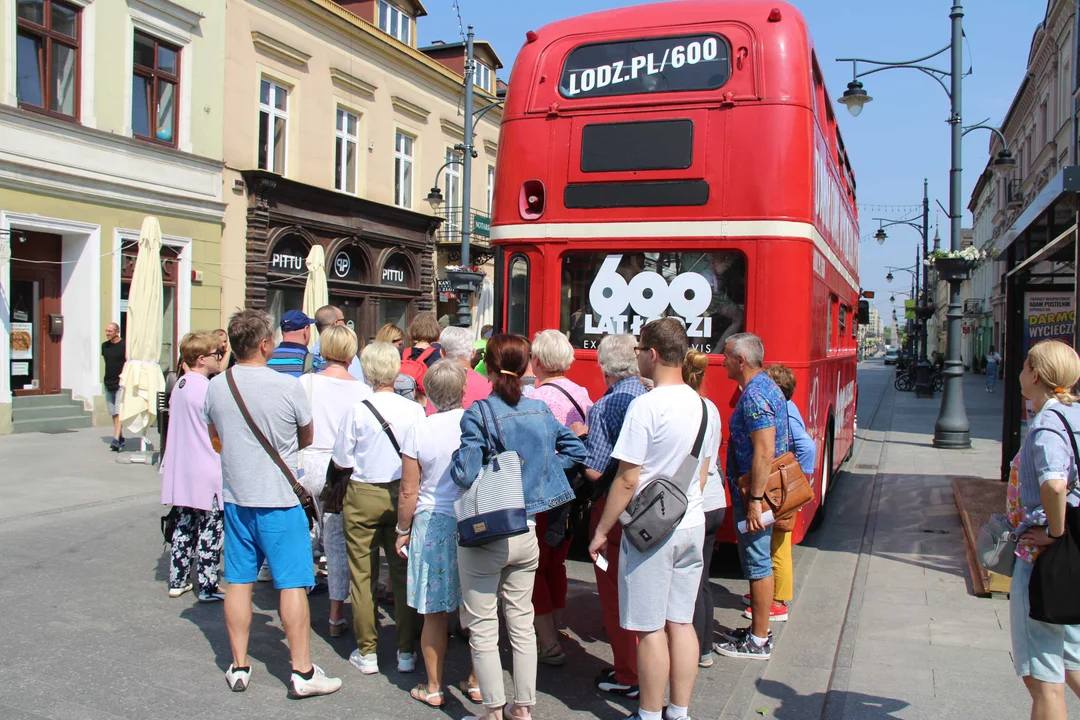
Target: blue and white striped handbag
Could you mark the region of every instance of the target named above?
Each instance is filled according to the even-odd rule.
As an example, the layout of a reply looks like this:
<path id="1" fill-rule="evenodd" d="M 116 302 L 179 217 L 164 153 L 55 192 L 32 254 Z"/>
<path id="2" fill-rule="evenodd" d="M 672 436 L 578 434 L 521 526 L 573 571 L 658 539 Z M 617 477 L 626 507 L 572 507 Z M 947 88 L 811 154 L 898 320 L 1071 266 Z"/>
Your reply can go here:
<path id="1" fill-rule="evenodd" d="M 476 405 L 480 411 L 484 432 L 488 445 L 486 454 L 489 458 L 474 482 L 455 502 L 455 507 L 460 547 L 474 547 L 528 532 L 528 528 L 521 474 L 521 460 L 517 452 L 507 450 L 497 427 L 492 434 L 488 419 L 488 402 L 478 401 Z"/>

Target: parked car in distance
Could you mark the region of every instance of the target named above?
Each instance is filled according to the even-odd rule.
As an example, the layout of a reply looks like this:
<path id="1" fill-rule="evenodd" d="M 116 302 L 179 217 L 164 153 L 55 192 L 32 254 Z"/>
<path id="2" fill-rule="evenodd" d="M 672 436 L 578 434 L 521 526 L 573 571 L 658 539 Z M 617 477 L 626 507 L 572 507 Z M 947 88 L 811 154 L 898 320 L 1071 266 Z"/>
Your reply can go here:
<path id="1" fill-rule="evenodd" d="M 898 350 L 894 347 L 888 347 L 885 354 L 884 359 L 884 364 L 888 365 L 897 363 L 899 356 Z"/>

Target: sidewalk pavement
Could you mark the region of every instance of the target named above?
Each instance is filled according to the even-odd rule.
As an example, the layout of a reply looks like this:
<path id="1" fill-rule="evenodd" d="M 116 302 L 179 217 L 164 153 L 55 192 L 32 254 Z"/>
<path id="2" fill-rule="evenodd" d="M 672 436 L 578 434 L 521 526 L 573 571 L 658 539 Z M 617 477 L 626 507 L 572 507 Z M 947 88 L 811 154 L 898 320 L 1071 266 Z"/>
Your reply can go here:
<path id="1" fill-rule="evenodd" d="M 969 717 L 1026 718 L 1030 707 L 1028 694 L 1012 668 L 1008 602 L 972 596 L 961 526 L 950 483 L 953 476 L 999 477 L 1002 394 L 986 394 L 981 376 L 965 376 L 965 402 L 971 426 L 972 446 L 969 450 L 938 450 L 931 443 L 941 396 L 925 400 L 893 390 L 891 368 L 864 365 L 860 370 L 860 399 L 868 386 L 885 384 L 878 408 L 859 406 L 861 442 L 839 482 L 824 528 L 808 542 L 808 556 L 796 572 L 797 596 L 787 625 L 749 703 L 728 710 L 744 711 L 722 717 L 843 720 L 895 718 L 938 720 Z M 1069 692 L 1072 713 L 1080 706 Z"/>

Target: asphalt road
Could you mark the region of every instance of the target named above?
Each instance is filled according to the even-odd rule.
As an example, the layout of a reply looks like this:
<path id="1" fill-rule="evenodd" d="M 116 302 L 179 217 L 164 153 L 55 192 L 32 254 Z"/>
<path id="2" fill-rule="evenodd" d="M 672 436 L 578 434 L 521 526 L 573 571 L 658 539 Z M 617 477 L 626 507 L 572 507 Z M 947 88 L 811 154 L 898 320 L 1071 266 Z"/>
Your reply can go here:
<path id="1" fill-rule="evenodd" d="M 230 659 L 221 605 L 198 605 L 190 593 L 179 600 L 166 597 L 167 562 L 159 531 L 158 476 L 152 467 L 117 464 L 105 448 L 106 430 L 93 429 L 58 435 L 21 435 L 0 438 L 0 466 L 7 468 L 0 483 L 0 601 L 4 617 L 0 627 L 0 716 L 7 720 L 30 718 L 123 718 L 142 719 L 332 717 L 387 718 L 457 718 L 477 710 L 454 686 L 467 673 L 468 649 L 464 641 L 451 639 L 445 681 L 452 686 L 442 711 L 429 708 L 410 698 L 407 691 L 422 679 L 422 669 L 408 676 L 395 672 L 392 622 L 385 615 L 379 653 L 383 674 L 364 677 L 346 662 L 354 644 L 350 637 L 330 639 L 327 632 L 327 596 L 312 599 L 313 660 L 345 683 L 335 696 L 298 701 L 287 701 L 288 654 L 277 614 L 277 596 L 267 584 L 257 586 L 251 643 L 252 683 L 247 693 L 232 694 L 222 679 Z M 563 668 L 540 667 L 538 718 L 569 718 L 584 711 L 602 718 L 624 718 L 637 704 L 597 692 L 591 680 L 610 660 L 590 563 L 571 559 L 567 623 L 571 639 L 563 644 L 570 659 Z M 701 671 L 694 694 L 695 717 L 719 717 L 763 664 L 717 658 L 713 668 Z M 732 548 L 717 550 L 710 573 L 718 627 L 743 627 L 741 596 L 748 590 Z M 860 370 L 859 417 L 875 403 L 890 376 L 875 359 Z M 794 548 L 797 578 L 803 558 L 813 548 Z M 838 477 L 833 492 L 842 491 L 843 475 Z M 504 651 L 504 667 L 511 667 L 509 654 Z"/>

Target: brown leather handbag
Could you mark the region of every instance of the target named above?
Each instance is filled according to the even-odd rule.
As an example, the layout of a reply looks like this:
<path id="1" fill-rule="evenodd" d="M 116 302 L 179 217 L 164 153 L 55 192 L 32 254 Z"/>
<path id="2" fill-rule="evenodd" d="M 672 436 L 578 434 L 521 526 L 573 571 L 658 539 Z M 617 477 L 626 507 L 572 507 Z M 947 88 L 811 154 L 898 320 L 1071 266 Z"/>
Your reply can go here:
<path id="1" fill-rule="evenodd" d="M 804 474 L 793 452 L 786 452 L 772 461 L 769 477 L 763 494 L 765 504 L 773 513 L 775 520 L 775 529 L 791 532 L 798 512 L 804 505 L 814 501 L 814 492 L 809 480 Z M 751 479 L 751 472 L 738 478 L 737 484 L 745 507 L 748 502 Z"/>

